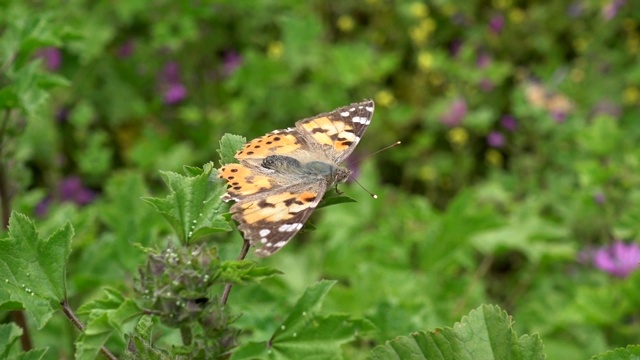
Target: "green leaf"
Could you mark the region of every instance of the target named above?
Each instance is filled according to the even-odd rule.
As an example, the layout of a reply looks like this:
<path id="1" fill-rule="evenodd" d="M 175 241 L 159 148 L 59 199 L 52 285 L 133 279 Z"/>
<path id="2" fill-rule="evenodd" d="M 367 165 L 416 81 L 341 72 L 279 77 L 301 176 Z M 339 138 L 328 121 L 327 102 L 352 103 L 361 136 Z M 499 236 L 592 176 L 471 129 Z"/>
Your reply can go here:
<path id="1" fill-rule="evenodd" d="M 14 358 L 11 359 L 13 360 L 39 360 L 44 358 L 44 356 L 48 350 L 48 348 L 41 348 L 39 349 L 34 349 L 30 351 L 23 353 L 20 354 Z"/>
<path id="2" fill-rule="evenodd" d="M 46 240 L 41 239 L 37 232 L 34 224 L 29 218 L 22 214 L 13 212 L 9 224 L 9 237 L 0 241 L 0 297 L 0 305 L 9 302 L 18 302 L 33 315 L 39 328 L 43 327 L 66 295 L 65 276 L 66 262 L 71 251 L 71 239 L 73 235 L 73 229 L 69 222 L 54 233 Z"/>
<path id="3" fill-rule="evenodd" d="M 234 163 L 238 161 L 235 158 L 235 154 L 239 151 L 246 142 L 246 138 L 238 135 L 226 134 L 221 137 L 220 143 L 220 149 L 217 150 L 220 156 L 220 161 L 221 165 L 229 163 Z"/>
<path id="4" fill-rule="evenodd" d="M 317 314 L 324 298 L 336 281 L 321 281 L 309 287 L 298 301 L 285 321 L 277 328 L 268 342 L 258 343 L 253 342 L 242 347 L 231 356 L 233 360 L 243 359 L 264 358 L 273 359 L 342 359 L 340 344 L 353 340 L 359 332 L 372 330 L 373 326 L 368 321 L 352 319 L 349 315 L 333 314 L 323 316 Z"/>
<path id="5" fill-rule="evenodd" d="M 230 231 L 231 227 L 223 215 L 227 210 L 227 205 L 220 199 L 226 190 L 221 181 L 213 181 L 209 179 L 213 169 L 213 163 L 204 164 L 203 169 L 199 175 L 188 177 L 172 172 L 160 172 L 170 189 L 171 194 L 165 198 L 145 198 L 144 200 L 155 208 L 171 225 L 183 243 L 188 243 L 208 234 L 219 232 Z"/>
<path id="6" fill-rule="evenodd" d="M 167 359 L 171 357 L 169 353 L 164 350 L 155 348 L 152 341 L 152 334 L 151 330 L 153 329 L 154 321 L 153 317 L 146 315 L 140 318 L 133 333 L 129 339 L 129 344 L 123 356 L 123 359 L 138 359 L 161 360 Z"/>
<path id="7" fill-rule="evenodd" d="M 339 204 L 346 203 L 354 203 L 358 201 L 349 196 L 342 194 L 338 194 L 334 191 L 326 194 L 323 198 L 321 202 L 319 203 L 317 208 L 320 208 Z"/>
<path id="8" fill-rule="evenodd" d="M 590 359 L 592 360 L 640 360 L 640 345 L 630 345 L 625 348 L 621 348 L 601 354 L 595 356 Z"/>
<path id="9" fill-rule="evenodd" d="M 94 300 L 82 306 L 78 311 L 79 314 L 89 314 L 89 319 L 83 332 L 76 342 L 76 359 L 94 359 L 104 344 L 112 335 L 116 334 L 120 337 L 124 336 L 123 329 L 123 325 L 132 320 L 142 315 L 143 311 L 133 300 L 125 298 L 124 295 L 117 290 L 110 288 L 106 288 L 104 298 Z"/>
<path id="10" fill-rule="evenodd" d="M 23 333 L 22 328 L 13 323 L 9 323 L 5 324 L 0 324 L 0 358 L 7 358 L 8 353 L 11 348 L 17 341 Z"/>
<path id="11" fill-rule="evenodd" d="M 282 272 L 273 268 L 265 266 L 259 266 L 256 262 L 248 260 L 228 260 L 230 261 L 225 261 L 220 264 L 221 274 L 221 281 L 228 282 L 233 282 L 237 284 L 241 284 L 254 281 L 254 282 L 266 277 L 272 276 L 276 274 L 281 274 Z"/>
<path id="12" fill-rule="evenodd" d="M 373 360 L 401 359 L 482 360 L 488 360 L 499 359 L 503 360 L 516 359 L 545 359 L 542 342 L 537 335 L 532 336 L 526 335 L 518 338 L 512 328 L 513 324 L 510 317 L 496 306 L 483 305 L 471 312 L 452 328 L 439 329 L 429 332 L 420 332 L 407 336 L 399 337 L 375 348 L 370 355 Z"/>

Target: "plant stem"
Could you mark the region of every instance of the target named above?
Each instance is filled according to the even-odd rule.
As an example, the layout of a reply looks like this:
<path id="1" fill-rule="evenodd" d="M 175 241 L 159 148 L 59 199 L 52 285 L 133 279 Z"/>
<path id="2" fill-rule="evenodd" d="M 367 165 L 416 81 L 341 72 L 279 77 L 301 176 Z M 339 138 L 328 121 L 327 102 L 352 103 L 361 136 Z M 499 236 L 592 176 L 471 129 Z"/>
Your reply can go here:
<path id="1" fill-rule="evenodd" d="M 70 320 L 74 325 L 77 328 L 81 331 L 84 331 L 85 327 L 69 306 L 67 301 L 65 298 L 61 303 L 64 313 Z M 112 353 L 106 347 L 102 346 L 99 350 L 110 360 L 117 360 L 117 357 Z"/>
<path id="2" fill-rule="evenodd" d="M 227 283 L 225 286 L 221 299 L 221 303 L 222 305 L 226 305 L 231 289 L 233 285 L 232 283 Z M 246 256 L 248 252 L 250 247 L 250 243 L 246 240 L 245 240 L 239 256 L 237 260 L 243 260 Z"/>

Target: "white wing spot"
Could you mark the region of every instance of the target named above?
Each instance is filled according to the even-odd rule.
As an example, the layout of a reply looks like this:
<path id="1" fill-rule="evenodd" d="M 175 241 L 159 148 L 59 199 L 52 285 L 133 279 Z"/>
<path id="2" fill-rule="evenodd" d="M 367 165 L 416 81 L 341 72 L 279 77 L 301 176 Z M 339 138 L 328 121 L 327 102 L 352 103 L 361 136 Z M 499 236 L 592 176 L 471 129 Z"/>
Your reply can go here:
<path id="1" fill-rule="evenodd" d="M 277 243 L 274 246 L 278 248 L 280 248 L 284 246 L 287 242 L 285 241 L 281 241 Z"/>
<path id="2" fill-rule="evenodd" d="M 371 121 L 367 118 L 365 117 L 361 117 L 355 116 L 357 117 L 353 117 L 352 120 L 354 123 L 369 124 L 370 122 Z"/>
<path id="3" fill-rule="evenodd" d="M 266 246 L 267 247 L 271 247 L 274 245 L 271 243 L 266 243 L 265 247 Z"/>
<path id="4" fill-rule="evenodd" d="M 259 234 L 261 237 L 265 237 L 270 234 L 271 231 L 268 229 L 264 229 L 260 230 Z"/>
<path id="5" fill-rule="evenodd" d="M 341 112 L 340 115 L 344 117 L 345 117 L 349 116 L 350 112 L 348 111 L 344 111 L 346 112 Z"/>
<path id="6" fill-rule="evenodd" d="M 282 225 L 277 229 L 281 232 L 293 232 L 299 230 L 302 226 L 304 224 L 298 223 L 294 223 L 290 224 L 284 224 Z"/>
<path id="7" fill-rule="evenodd" d="M 362 106 L 358 106 L 358 109 L 362 109 L 364 107 Z"/>
<path id="8" fill-rule="evenodd" d="M 365 107 L 365 109 L 369 112 L 373 112 L 374 108 L 372 107 Z"/>
<path id="9" fill-rule="evenodd" d="M 261 244 L 265 244 L 267 241 L 267 239 L 265 238 L 261 238 L 260 241 Z"/>
<path id="10" fill-rule="evenodd" d="M 351 112 L 355 111 L 355 108 L 353 107 L 348 110 Z"/>

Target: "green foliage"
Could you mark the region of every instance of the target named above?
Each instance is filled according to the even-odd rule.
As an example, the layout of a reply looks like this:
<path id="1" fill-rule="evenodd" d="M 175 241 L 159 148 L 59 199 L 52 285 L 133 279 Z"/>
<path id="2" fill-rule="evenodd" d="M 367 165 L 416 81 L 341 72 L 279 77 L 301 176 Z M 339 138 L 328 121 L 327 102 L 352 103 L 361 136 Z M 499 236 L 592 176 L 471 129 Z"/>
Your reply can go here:
<path id="1" fill-rule="evenodd" d="M 373 350 L 371 358 L 375 360 L 396 359 L 449 359 L 453 360 L 466 359 L 545 359 L 542 342 L 538 337 L 525 335 L 518 338 L 512 328 L 511 318 L 505 312 L 494 306 L 488 306 L 484 305 L 474 310 L 451 328 L 439 329 L 432 332 L 423 332 L 415 333 L 408 337 L 402 336 L 387 342 L 384 346 L 379 346 Z"/>
<path id="2" fill-rule="evenodd" d="M 172 193 L 165 198 L 146 198 L 145 201 L 156 209 L 171 225 L 183 243 L 191 243 L 201 237 L 212 233 L 232 230 L 220 212 L 225 206 L 221 199 L 226 187 L 219 181 L 213 181 L 209 179 L 213 169 L 213 163 L 204 164 L 203 169 L 198 176 L 187 177 L 171 172 L 161 172 Z"/>
<path id="3" fill-rule="evenodd" d="M 3 255 L 0 261 L 0 276 L 3 280 L 0 286 L 0 306 L 5 306 L 9 303 L 17 303 L 29 312 L 33 313 L 39 328 L 43 327 L 57 308 L 54 304 L 58 304 L 66 297 L 65 276 L 66 263 L 70 253 L 73 230 L 69 223 L 59 229 L 47 239 L 42 239 L 36 230 L 34 223 L 24 215 L 13 212 L 9 225 L 9 237 L 0 240 L 0 251 Z"/>

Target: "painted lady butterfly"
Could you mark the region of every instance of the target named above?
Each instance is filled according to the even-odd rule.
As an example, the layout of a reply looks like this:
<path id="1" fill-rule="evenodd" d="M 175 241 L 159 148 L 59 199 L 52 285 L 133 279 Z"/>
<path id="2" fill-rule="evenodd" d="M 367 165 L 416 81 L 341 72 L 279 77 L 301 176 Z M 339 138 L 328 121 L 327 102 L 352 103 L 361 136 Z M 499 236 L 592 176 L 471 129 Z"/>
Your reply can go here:
<path id="1" fill-rule="evenodd" d="M 238 222 L 245 239 L 257 247 L 256 255 L 265 257 L 277 252 L 301 229 L 328 189 L 338 183 L 346 181 L 351 174 L 347 168 L 339 166 L 353 151 L 369 125 L 374 111 L 374 101 L 366 100 L 323 114 L 297 121 L 294 128 L 276 130 L 247 143 L 235 156 L 240 164 L 227 164 L 219 170 L 218 176 L 228 181 L 228 189 L 222 200 L 236 202 L 231 208 L 232 218 Z"/>

